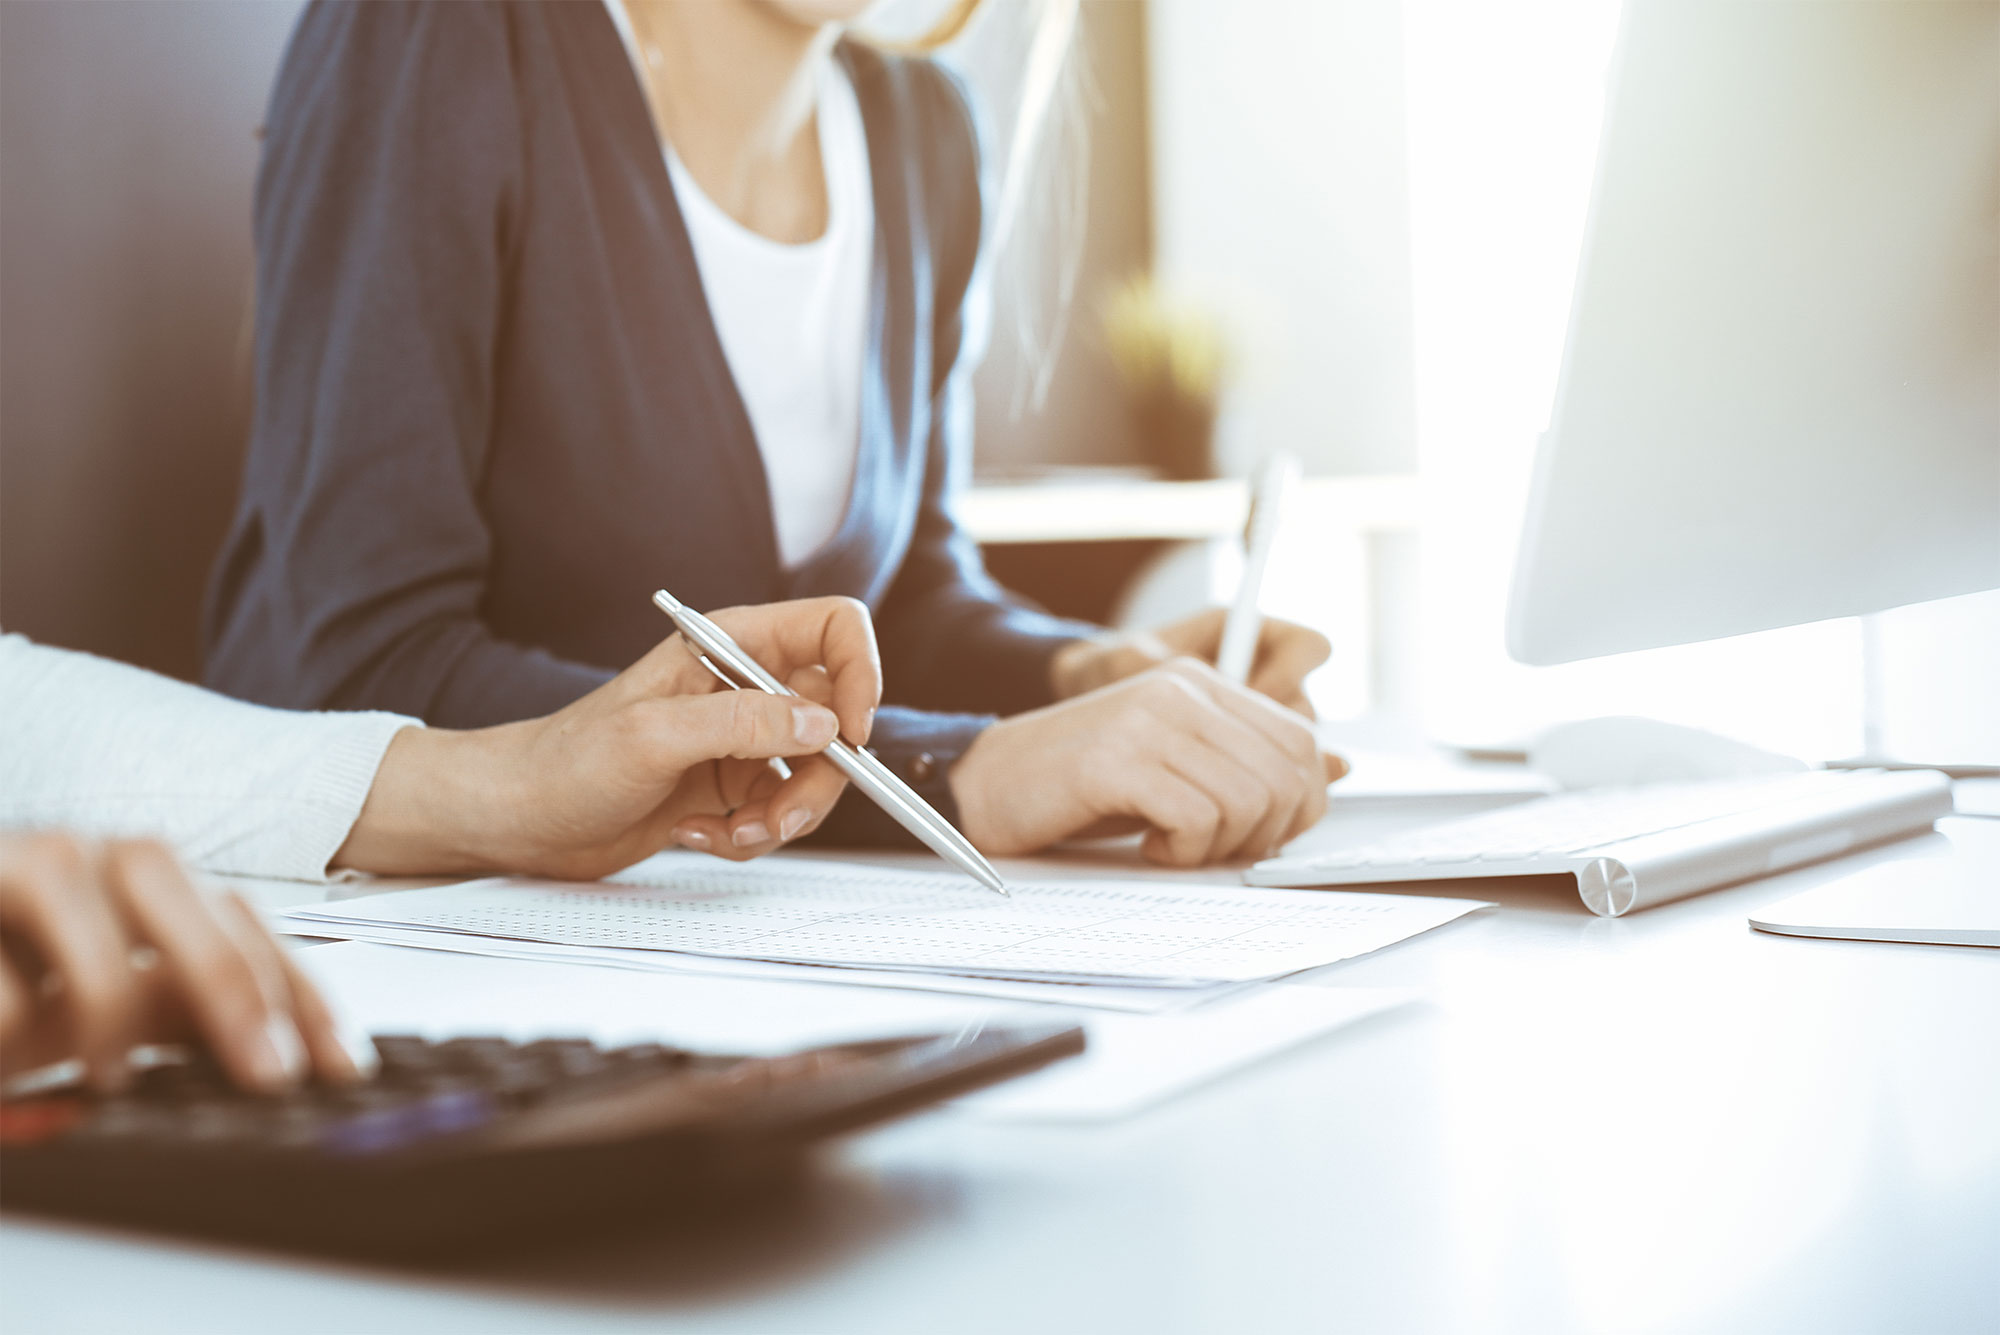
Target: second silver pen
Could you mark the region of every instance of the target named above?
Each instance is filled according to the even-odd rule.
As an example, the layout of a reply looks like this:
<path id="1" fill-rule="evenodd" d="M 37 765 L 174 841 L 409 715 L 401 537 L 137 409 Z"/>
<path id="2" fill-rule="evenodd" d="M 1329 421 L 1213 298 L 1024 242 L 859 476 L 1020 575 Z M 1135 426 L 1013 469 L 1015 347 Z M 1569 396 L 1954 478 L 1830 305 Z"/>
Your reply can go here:
<path id="1" fill-rule="evenodd" d="M 823 754 L 867 796 L 933 851 L 994 892 L 1007 896 L 1006 883 L 971 843 L 958 830 L 873 754 L 836 738 Z M 796 696 L 702 613 L 683 604 L 663 588 L 653 595 L 653 601 L 729 685 L 785 696 Z"/>

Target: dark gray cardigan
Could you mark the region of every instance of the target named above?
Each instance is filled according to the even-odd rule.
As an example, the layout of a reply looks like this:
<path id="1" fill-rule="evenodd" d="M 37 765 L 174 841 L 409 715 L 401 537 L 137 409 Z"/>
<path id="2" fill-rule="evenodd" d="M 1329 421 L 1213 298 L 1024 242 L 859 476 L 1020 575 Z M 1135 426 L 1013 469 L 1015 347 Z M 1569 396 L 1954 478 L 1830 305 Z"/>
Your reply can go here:
<path id="1" fill-rule="evenodd" d="M 447 727 L 480 726 L 549 712 L 595 687 L 670 631 L 647 597 L 659 585 L 703 609 L 838 592 L 865 600 L 877 618 L 889 703 L 877 723 L 878 750 L 943 803 L 942 773 L 992 716 L 1046 703 L 1048 657 L 1085 628 L 1011 602 L 989 578 L 948 508 L 968 465 L 967 335 L 982 221 L 977 141 L 965 98 L 940 69 L 845 42 L 837 49 L 859 97 L 869 144 L 877 235 L 857 471 L 847 516 L 828 547 L 795 572 L 779 563 L 761 455 L 720 345 L 646 104 L 614 27 L 599 3 L 317 3 L 301 18 L 273 92 L 257 192 L 256 414 L 238 514 L 213 578 L 206 629 L 209 684 L 244 698 L 288 707 L 398 710 Z M 865 839 L 894 836 L 865 801 L 843 800 L 833 832 Z"/>

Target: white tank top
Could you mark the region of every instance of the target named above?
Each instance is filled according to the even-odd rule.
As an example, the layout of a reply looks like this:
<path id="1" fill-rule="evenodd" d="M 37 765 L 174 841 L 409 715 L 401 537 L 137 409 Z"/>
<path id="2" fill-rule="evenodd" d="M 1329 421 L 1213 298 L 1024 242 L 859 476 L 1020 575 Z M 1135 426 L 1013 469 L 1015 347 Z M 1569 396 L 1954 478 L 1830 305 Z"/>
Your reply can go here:
<path id="1" fill-rule="evenodd" d="M 828 227 L 818 239 L 800 244 L 777 243 L 742 226 L 705 195 L 669 145 L 665 149 L 667 168 L 689 232 L 714 325 L 754 431 L 768 481 L 779 556 L 788 568 L 801 564 L 835 535 L 845 514 L 855 472 L 874 236 L 871 184 L 865 131 L 857 99 L 842 67 L 825 62 L 815 116 L 828 200 Z M 604 0 L 638 71 L 639 52 L 622 0 Z"/>

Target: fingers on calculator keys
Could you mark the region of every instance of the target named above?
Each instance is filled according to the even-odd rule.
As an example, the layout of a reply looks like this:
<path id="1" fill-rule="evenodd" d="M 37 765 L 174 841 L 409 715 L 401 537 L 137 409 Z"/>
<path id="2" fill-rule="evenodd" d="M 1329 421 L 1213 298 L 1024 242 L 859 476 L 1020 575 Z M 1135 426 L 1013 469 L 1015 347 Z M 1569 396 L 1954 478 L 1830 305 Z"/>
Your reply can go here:
<path id="1" fill-rule="evenodd" d="M 413 1035 L 383 1035 L 374 1040 L 380 1071 L 374 1079 L 340 1086 L 305 1086 L 276 1097 L 245 1095 L 212 1057 L 200 1052 L 141 1071 L 128 1094 L 96 1100 L 42 1100 L 8 1106 L 0 1132 L 10 1144 L 32 1143 L 61 1133 L 92 1139 L 319 1151 L 354 1156 L 378 1154 L 480 1127 L 512 1109 L 670 1076 L 692 1066 L 692 1054 L 654 1043 L 605 1050 L 585 1039 L 551 1039 L 519 1044 L 499 1037 L 470 1037 L 435 1043 Z"/>
<path id="2" fill-rule="evenodd" d="M 367 1036 L 343 1024 L 289 951 L 280 946 L 259 917 L 239 896 L 229 895 L 244 932 L 267 964 L 267 985 L 275 994 L 280 1008 L 302 1042 L 313 1073 L 318 1077 L 340 1083 L 366 1078 L 374 1073 L 377 1055 Z"/>

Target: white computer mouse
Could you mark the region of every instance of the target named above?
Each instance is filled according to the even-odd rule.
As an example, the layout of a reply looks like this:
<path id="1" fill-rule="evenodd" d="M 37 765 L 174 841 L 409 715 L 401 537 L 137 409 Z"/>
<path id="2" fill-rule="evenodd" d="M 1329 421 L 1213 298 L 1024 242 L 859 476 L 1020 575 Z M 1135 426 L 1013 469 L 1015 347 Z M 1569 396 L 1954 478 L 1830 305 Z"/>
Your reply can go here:
<path id="1" fill-rule="evenodd" d="M 1807 768 L 1803 761 L 1699 729 L 1636 716 L 1606 716 L 1550 726 L 1529 748 L 1529 765 L 1565 789 L 1734 778 L 1798 771 Z"/>

